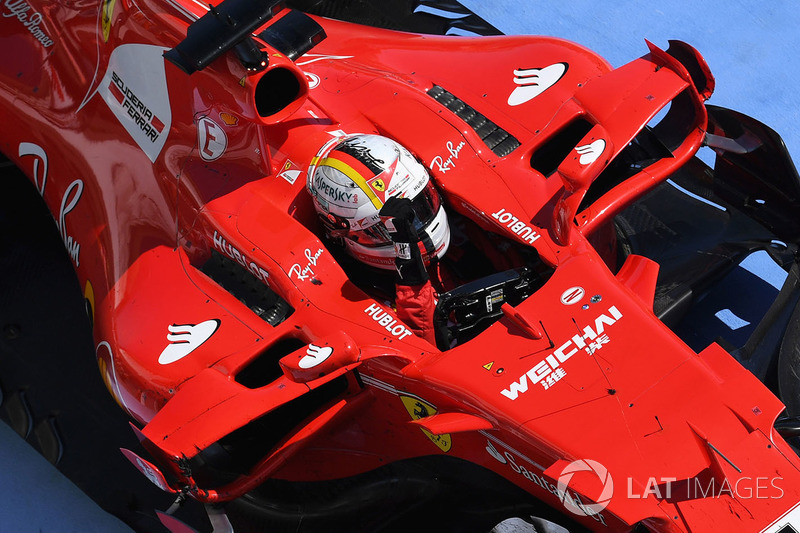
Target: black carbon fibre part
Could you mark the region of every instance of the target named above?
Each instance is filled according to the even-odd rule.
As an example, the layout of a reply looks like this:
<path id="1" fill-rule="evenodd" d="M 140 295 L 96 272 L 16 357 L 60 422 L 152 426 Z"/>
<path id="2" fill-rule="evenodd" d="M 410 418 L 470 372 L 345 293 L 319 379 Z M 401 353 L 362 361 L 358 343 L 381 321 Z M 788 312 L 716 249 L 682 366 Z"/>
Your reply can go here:
<path id="1" fill-rule="evenodd" d="M 457 2 L 448 0 L 344 0 L 340 1 L 318 0 L 289 0 L 287 6 L 312 14 L 371 26 L 394 30 L 443 35 L 450 34 L 501 35 L 499 30 Z"/>

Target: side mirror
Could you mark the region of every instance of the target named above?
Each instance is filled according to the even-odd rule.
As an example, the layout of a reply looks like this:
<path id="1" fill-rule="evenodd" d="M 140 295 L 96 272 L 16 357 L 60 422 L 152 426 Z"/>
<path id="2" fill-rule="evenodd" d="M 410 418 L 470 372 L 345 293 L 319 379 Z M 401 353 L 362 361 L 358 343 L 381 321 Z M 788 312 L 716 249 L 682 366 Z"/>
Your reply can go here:
<path id="1" fill-rule="evenodd" d="M 576 228 L 575 219 L 582 200 L 593 181 L 600 173 L 604 169 L 615 149 L 608 133 L 601 125 L 595 125 L 587 134 L 565 160 L 559 165 L 557 172 L 564 185 L 564 192 L 557 205 L 553 215 L 553 227 L 555 231 L 555 240 L 562 245 L 567 245 L 572 231 Z"/>

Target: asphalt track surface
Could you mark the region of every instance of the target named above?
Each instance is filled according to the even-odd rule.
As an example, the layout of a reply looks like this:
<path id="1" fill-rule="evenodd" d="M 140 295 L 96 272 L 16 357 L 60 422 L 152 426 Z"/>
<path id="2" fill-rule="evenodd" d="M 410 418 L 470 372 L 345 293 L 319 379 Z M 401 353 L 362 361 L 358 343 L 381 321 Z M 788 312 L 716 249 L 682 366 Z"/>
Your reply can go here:
<path id="1" fill-rule="evenodd" d="M 716 78 L 717 88 L 710 103 L 734 109 L 757 118 L 780 133 L 796 162 L 800 154 L 799 108 L 797 98 L 800 67 L 797 51 L 800 44 L 800 13 L 794 0 L 774 0 L 768 3 L 739 0 L 709 0 L 654 2 L 573 0 L 569 2 L 518 0 L 461 0 L 463 4 L 503 33 L 550 35 L 572 40 L 601 53 L 615 68 L 647 52 L 645 38 L 665 49 L 670 38 L 686 41 L 702 52 Z M 43 243 L 29 225 L 20 225 L 22 205 L 12 199 L 17 192 L 6 189 L 0 200 L 0 273 L 0 385 L 24 374 L 50 372 L 73 379 L 81 387 L 70 393 L 59 392 L 54 382 L 45 382 L 46 393 L 67 406 L 84 395 L 101 398 L 83 421 L 68 416 L 60 423 L 86 426 L 87 440 L 108 440 L 108 446 L 125 445 L 132 439 L 114 402 L 97 393 L 98 380 L 92 379 L 93 361 L 86 365 L 67 360 L 43 369 L 21 344 L 27 340 L 35 350 L 65 350 L 68 342 L 81 343 L 92 342 L 81 335 L 80 319 L 49 314 L 48 300 L 71 282 L 61 276 L 64 253 L 41 248 Z M 121 477 L 111 477 L 125 471 L 116 458 L 80 456 L 66 467 L 70 480 L 34 450 L 31 444 L 36 434 L 46 447 L 48 419 L 61 413 L 33 413 L 33 426 L 27 443 L 9 425 L 0 423 L 0 532 L 129 532 L 131 528 L 98 506 L 94 499 L 113 509 L 115 486 L 136 487 L 141 484 L 143 492 L 153 493 L 146 480 L 131 469 Z M 781 273 L 755 257 L 750 267 L 772 284 L 780 284 Z M 165 510 L 171 498 L 156 496 L 137 502 L 117 502 L 128 507 L 153 505 Z M 86 478 L 103 480 L 102 471 L 109 471 L 109 477 L 98 487 L 86 491 Z M 4 405 L 19 400 L 19 390 L 2 390 Z M 46 234 L 46 212 L 37 218 Z M 135 526 L 136 530 L 158 530 L 145 523 Z"/>

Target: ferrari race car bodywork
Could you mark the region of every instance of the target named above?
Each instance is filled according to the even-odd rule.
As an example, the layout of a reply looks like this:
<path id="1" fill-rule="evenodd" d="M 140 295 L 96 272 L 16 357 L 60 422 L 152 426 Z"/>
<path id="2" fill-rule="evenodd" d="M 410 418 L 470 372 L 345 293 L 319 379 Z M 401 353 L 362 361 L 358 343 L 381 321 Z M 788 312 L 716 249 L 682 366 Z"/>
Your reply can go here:
<path id="1" fill-rule="evenodd" d="M 269 525 L 307 531 L 380 527 L 427 498 L 442 503 L 480 532 L 511 516 L 544 518 L 574 531 L 787 531 L 800 526 L 800 459 L 791 444 L 800 410 L 796 368 L 797 239 L 800 181 L 778 135 L 749 117 L 707 104 L 714 80 L 698 52 L 674 41 L 666 51 L 648 43 L 648 53 L 617 69 L 578 44 L 546 37 L 447 37 L 394 32 L 310 16 L 275 3 L 228 0 L 213 8 L 193 1 L 48 2 L 6 0 L 1 31 L 10 53 L 0 62 L 0 151 L 32 181 L 49 207 L 77 273 L 92 318 L 97 361 L 108 390 L 132 419 L 143 449 L 123 453 L 160 488 L 213 505 L 227 504 L 239 532 L 255 514 Z M 455 229 L 443 267 L 457 286 L 439 295 L 436 347 L 417 336 L 395 316 L 382 276 L 359 265 L 324 237 L 306 185 L 307 166 L 329 140 L 352 133 L 378 133 L 405 145 L 430 171 Z M 688 330 L 705 294 L 717 287 L 746 255 L 764 249 L 788 272 L 783 289 L 750 339 L 702 343 Z M 697 156 L 702 145 L 715 149 L 713 168 Z M 379 195 L 382 188 L 366 182 L 361 193 Z"/>

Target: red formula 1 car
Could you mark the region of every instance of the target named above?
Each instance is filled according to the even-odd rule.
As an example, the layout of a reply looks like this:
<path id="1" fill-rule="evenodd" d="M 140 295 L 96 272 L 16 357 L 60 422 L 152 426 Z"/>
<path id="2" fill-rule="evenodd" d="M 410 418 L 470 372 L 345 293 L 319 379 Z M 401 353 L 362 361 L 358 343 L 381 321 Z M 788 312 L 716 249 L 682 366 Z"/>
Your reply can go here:
<path id="1" fill-rule="evenodd" d="M 800 230 L 800 179 L 777 133 L 749 117 L 707 104 L 715 83 L 704 61 L 690 45 L 675 41 L 617 69 L 577 43 L 542 37 L 450 37 L 394 32 L 313 16 L 270 0 L 227 0 L 212 7 L 192 0 L 5 1 L 1 25 L 5 52 L 0 64 L 0 152 L 27 175 L 49 207 L 76 271 L 92 320 L 97 362 L 108 390 L 131 419 L 142 448 L 123 452 L 160 489 L 205 503 L 215 531 L 451 530 L 456 531 L 729 531 L 783 533 L 800 529 L 800 459 L 791 441 L 800 434 L 799 317 L 792 316 L 800 291 L 796 253 Z M 328 202 L 381 205 L 394 193 L 393 172 L 369 174 L 340 166 L 356 184 L 316 187 L 312 177 L 331 148 L 361 135 L 379 136 L 404 149 L 426 169 L 425 189 L 447 215 L 448 247 L 427 264 L 436 299 L 432 313 L 434 339 L 420 337 L 397 315 L 393 271 L 369 266 L 344 242 L 348 231 L 381 229 L 383 222 L 320 213 Z M 748 295 L 748 311 L 760 312 L 747 338 L 719 335 L 703 325 L 710 298 L 725 293 L 742 260 L 760 250 L 785 272 L 783 287 L 763 308 Z M 697 156 L 701 147 L 711 147 L 712 163 Z M 380 246 L 366 238 L 356 243 L 372 251 Z M 170 509 L 161 519 L 179 531 Z"/>

